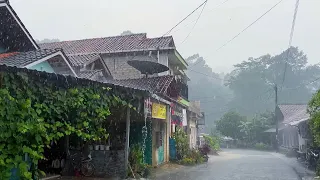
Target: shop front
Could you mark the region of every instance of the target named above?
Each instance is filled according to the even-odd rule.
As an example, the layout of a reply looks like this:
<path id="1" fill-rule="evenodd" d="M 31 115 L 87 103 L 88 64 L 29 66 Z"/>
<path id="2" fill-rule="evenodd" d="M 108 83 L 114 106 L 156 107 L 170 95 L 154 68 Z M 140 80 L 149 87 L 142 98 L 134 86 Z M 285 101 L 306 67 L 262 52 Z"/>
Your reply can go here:
<path id="1" fill-rule="evenodd" d="M 153 102 L 152 105 L 152 115 L 151 113 L 152 123 L 153 149 L 153 161 L 152 166 L 157 166 L 165 162 L 165 151 L 167 151 L 166 146 L 167 130 L 166 126 L 167 122 L 167 106 L 164 104 L 157 102 L 158 103 Z"/>
<path id="2" fill-rule="evenodd" d="M 185 109 L 181 106 L 175 103 L 172 103 L 171 106 L 171 133 L 173 133 L 180 127 L 180 128 L 184 126 L 187 122 L 186 123 L 186 118 L 184 118 L 185 111 L 184 113 L 184 111 Z M 170 134 L 172 135 L 174 134 Z"/>

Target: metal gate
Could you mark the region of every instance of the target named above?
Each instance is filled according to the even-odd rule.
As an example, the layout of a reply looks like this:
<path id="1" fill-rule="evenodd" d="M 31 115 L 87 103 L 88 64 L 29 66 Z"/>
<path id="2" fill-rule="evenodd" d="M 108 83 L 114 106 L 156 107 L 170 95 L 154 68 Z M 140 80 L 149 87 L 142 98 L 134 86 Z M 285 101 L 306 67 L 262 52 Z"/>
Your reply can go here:
<path id="1" fill-rule="evenodd" d="M 170 160 L 176 160 L 177 159 L 176 152 L 176 143 L 174 139 L 173 138 L 169 138 L 169 148 Z"/>

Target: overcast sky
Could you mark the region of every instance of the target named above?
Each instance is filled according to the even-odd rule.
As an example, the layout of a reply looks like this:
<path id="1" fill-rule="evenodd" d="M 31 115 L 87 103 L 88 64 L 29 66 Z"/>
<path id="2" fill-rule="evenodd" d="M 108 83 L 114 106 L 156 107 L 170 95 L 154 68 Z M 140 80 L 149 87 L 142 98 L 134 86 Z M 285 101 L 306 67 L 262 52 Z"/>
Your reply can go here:
<path id="1" fill-rule="evenodd" d="M 80 0 L 10 0 L 11 4 L 33 37 L 40 40 L 44 38 L 66 40 L 111 36 L 117 35 L 126 30 L 130 30 L 135 33 L 146 32 L 148 37 L 161 36 L 200 4 L 204 1 L 202 0 Z M 185 58 L 198 52 L 216 72 L 228 72 L 233 65 L 251 57 L 256 57 L 267 53 L 274 54 L 279 53 L 287 48 L 295 3 L 295 0 L 285 0 L 263 18 L 233 41 L 219 51 L 215 50 L 234 36 L 260 16 L 280 0 L 230 0 L 217 8 L 215 7 L 225 0 L 209 0 L 199 21 L 185 42 L 181 43 L 191 30 L 193 25 L 199 14 L 200 10 L 170 33 L 174 38 L 178 50 Z M 320 62 L 320 0 L 301 0 L 294 34 L 293 45 L 297 46 L 305 52 L 312 64 Z"/>

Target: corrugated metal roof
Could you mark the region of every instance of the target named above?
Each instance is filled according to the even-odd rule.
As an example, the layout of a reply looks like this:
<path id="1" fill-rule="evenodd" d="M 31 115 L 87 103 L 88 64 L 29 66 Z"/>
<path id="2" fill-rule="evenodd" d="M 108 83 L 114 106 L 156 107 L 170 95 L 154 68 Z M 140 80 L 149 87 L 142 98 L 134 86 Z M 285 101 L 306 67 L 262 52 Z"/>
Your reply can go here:
<path id="1" fill-rule="evenodd" d="M 307 119 L 309 118 L 309 114 L 307 112 L 307 105 L 305 104 L 282 104 L 278 106 L 282 114 L 284 119 L 283 118 L 283 123 L 287 124 L 288 123 L 301 120 L 303 119 Z"/>

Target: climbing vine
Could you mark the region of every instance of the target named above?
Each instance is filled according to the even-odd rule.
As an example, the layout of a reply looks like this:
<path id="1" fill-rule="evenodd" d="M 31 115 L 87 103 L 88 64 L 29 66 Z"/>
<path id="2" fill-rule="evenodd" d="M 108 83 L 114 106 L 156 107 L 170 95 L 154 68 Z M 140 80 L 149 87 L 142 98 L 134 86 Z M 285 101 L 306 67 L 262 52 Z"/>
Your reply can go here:
<path id="1" fill-rule="evenodd" d="M 35 168 L 39 160 L 44 158 L 43 153 L 45 148 L 52 142 L 56 141 L 65 136 L 75 134 L 85 140 L 97 140 L 107 138 L 108 134 L 104 127 L 104 123 L 111 114 L 110 108 L 124 107 L 127 106 L 133 108 L 131 104 L 123 100 L 117 95 L 111 92 L 111 88 L 106 87 L 98 83 L 86 84 L 78 84 L 74 82 L 68 82 L 67 78 L 53 80 L 47 77 L 38 77 L 22 72 L 1 72 L 0 77 L 0 179 L 9 179 L 11 175 L 11 170 L 17 168 L 20 179 L 37 179 L 39 176 L 39 171 Z M 24 159 L 27 153 L 29 160 Z"/>

